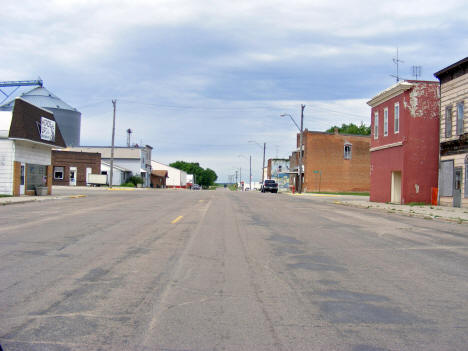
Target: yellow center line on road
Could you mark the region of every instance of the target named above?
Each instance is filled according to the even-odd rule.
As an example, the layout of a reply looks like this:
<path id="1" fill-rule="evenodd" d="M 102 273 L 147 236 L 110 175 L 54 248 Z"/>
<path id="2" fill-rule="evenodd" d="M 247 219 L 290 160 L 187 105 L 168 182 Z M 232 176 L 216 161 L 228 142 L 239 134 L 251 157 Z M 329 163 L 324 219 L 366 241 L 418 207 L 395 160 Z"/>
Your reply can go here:
<path id="1" fill-rule="evenodd" d="M 175 224 L 176 223 L 183 218 L 183 216 L 179 216 L 171 222 L 171 224 Z"/>

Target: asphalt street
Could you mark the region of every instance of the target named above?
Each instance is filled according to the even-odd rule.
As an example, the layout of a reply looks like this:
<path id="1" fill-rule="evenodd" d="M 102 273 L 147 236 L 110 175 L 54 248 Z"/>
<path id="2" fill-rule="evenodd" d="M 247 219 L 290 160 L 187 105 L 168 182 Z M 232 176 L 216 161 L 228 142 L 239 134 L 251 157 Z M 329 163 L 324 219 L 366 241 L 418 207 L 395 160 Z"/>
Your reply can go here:
<path id="1" fill-rule="evenodd" d="M 392 213 L 347 207 L 311 198 L 254 192 L 233 192 L 222 189 L 217 191 L 148 190 L 144 191 L 87 191 L 84 197 L 4 206 L 0 207 L 0 344 L 4 350 L 166 350 L 339 350 L 362 351 L 414 350 L 466 350 L 468 343 L 468 233 L 466 225 L 402 216 Z"/>

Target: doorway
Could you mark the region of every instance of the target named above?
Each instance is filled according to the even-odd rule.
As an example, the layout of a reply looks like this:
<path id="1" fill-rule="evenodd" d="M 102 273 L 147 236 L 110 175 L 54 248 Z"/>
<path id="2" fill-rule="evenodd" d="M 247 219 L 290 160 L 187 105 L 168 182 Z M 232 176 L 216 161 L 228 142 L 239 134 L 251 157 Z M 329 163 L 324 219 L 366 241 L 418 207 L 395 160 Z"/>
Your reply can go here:
<path id="1" fill-rule="evenodd" d="M 77 170 L 77 168 L 75 167 L 70 167 L 70 178 L 69 185 L 72 186 L 76 186 Z"/>
<path id="2" fill-rule="evenodd" d="M 454 169 L 454 173 L 453 194 L 453 207 L 461 207 L 461 194 L 462 174 L 462 167 L 457 167 Z"/>
<path id="3" fill-rule="evenodd" d="M 391 193 L 391 202 L 401 204 L 401 171 L 394 171 L 392 172 Z"/>
<path id="4" fill-rule="evenodd" d="M 89 181 L 89 175 L 92 174 L 92 168 L 88 167 L 86 169 L 86 185 L 88 185 Z"/>
<path id="5" fill-rule="evenodd" d="M 23 163 L 21 163 L 20 170 L 20 195 L 24 195 L 25 193 L 25 166 L 27 166 Z"/>

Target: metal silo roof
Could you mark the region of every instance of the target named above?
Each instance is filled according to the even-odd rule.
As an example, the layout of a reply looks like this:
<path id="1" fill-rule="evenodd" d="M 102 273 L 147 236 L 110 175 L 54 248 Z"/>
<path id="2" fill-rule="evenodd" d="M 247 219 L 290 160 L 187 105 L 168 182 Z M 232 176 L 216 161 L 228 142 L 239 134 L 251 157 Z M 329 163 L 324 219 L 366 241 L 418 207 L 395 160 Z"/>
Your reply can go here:
<path id="1" fill-rule="evenodd" d="M 34 105 L 44 108 L 49 108 L 60 109 L 64 110 L 77 111 L 77 110 L 63 101 L 44 87 L 37 87 L 21 95 L 21 98 Z M 12 110 L 14 105 L 14 100 L 13 100 L 1 106 L 0 105 L 0 110 Z"/>

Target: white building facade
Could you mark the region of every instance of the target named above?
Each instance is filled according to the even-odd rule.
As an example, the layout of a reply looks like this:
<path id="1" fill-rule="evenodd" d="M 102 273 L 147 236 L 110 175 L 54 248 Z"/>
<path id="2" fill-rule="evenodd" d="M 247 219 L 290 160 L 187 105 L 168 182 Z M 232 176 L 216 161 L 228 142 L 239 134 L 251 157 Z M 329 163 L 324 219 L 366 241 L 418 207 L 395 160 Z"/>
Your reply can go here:
<path id="1" fill-rule="evenodd" d="M 186 188 L 188 180 L 188 176 L 186 172 L 153 160 L 151 162 L 151 166 L 153 170 L 164 170 L 168 171 L 168 176 L 166 179 L 166 188 Z"/>
<path id="2" fill-rule="evenodd" d="M 37 194 L 39 188 L 47 189 L 47 194 L 51 194 L 52 180 L 51 149 L 66 147 L 52 113 L 46 110 L 37 107 L 19 98 L 15 100 L 13 111 L 0 111 L 0 194 L 16 196 Z"/>
<path id="3" fill-rule="evenodd" d="M 141 147 L 137 146 L 129 147 L 114 147 L 114 159 L 113 157 L 114 170 L 120 172 L 115 180 L 113 175 L 113 185 L 119 185 L 126 182 L 130 176 L 138 176 L 142 177 L 144 187 L 150 187 L 151 163 L 151 157 L 152 147 L 148 145 Z M 97 152 L 101 154 L 101 174 L 106 167 L 109 175 L 110 172 L 111 147 L 97 146 L 84 146 L 69 148 L 67 150 L 73 151 L 92 152 L 92 153 Z M 117 178 L 120 183 L 117 184 Z"/>

